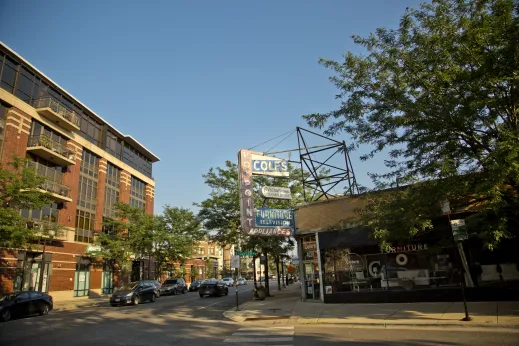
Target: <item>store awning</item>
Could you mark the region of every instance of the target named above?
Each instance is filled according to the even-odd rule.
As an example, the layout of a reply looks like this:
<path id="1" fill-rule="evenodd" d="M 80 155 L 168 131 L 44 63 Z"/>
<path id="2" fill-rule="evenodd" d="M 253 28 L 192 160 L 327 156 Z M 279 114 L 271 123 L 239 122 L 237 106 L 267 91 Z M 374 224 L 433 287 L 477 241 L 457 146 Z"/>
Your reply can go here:
<path id="1" fill-rule="evenodd" d="M 318 233 L 319 239 L 319 248 L 322 249 L 336 248 L 349 247 L 356 247 L 378 245 L 377 241 L 371 237 L 369 228 L 352 228 L 352 229 L 322 232 Z"/>

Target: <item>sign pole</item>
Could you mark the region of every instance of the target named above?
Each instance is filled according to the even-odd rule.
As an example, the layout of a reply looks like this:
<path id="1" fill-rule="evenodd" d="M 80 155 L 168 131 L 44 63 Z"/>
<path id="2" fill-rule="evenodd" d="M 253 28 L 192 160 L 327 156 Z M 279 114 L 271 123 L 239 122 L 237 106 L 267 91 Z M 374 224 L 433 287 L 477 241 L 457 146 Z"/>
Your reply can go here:
<path id="1" fill-rule="evenodd" d="M 465 315 L 465 317 L 461 320 L 464 321 L 471 321 L 472 319 L 469 315 L 466 298 L 465 293 L 465 283 L 464 285 L 465 270 L 464 266 L 462 262 L 463 260 L 459 254 L 458 252 L 458 255 L 460 259 L 462 275 L 460 280 L 461 288 L 461 292 L 464 305 Z M 454 235 L 454 231 L 451 223 L 450 214 L 450 206 L 448 206 L 448 210 L 443 210 L 444 212 L 447 216 L 449 224 L 450 230 L 451 228 L 452 240 L 453 248 L 454 252 L 457 252 L 457 248 L 455 239 Z M 442 210 L 446 207 L 442 206 Z M 448 204 L 448 202 L 445 203 Z"/>
<path id="2" fill-rule="evenodd" d="M 238 285 L 238 268 L 235 268 L 235 283 L 234 281 L 235 286 L 236 298 L 236 311 L 240 311 L 239 306 L 239 302 Z"/>

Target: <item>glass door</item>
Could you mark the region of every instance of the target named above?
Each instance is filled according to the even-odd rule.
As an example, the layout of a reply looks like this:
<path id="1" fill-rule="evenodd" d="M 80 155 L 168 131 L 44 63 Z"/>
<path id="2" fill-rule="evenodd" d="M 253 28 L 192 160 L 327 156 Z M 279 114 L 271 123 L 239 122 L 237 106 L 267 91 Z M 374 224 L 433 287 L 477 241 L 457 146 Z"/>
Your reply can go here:
<path id="1" fill-rule="evenodd" d="M 89 292 L 90 278 L 90 260 L 87 258 L 77 257 L 76 263 L 76 267 L 74 283 L 74 297 L 88 296 Z"/>

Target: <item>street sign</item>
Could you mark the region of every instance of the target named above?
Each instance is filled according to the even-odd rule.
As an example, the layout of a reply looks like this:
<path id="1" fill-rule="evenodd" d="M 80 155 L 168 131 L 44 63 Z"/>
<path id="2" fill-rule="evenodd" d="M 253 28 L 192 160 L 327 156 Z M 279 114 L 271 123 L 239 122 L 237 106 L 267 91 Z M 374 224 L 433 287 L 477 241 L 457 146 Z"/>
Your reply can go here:
<path id="1" fill-rule="evenodd" d="M 453 235 L 453 236 L 456 241 L 460 241 L 468 239 L 468 237 L 466 229 L 465 220 L 463 219 L 459 219 L 450 221 Z"/>
<path id="2" fill-rule="evenodd" d="M 240 267 L 240 256 L 236 255 L 235 255 L 231 257 L 231 269 L 239 269 Z"/>
<path id="3" fill-rule="evenodd" d="M 252 251 L 249 251 L 245 252 L 235 252 L 236 255 L 242 257 L 249 257 L 249 256 L 251 257 L 256 255 L 256 252 Z"/>
<path id="4" fill-rule="evenodd" d="M 290 188 L 282 187 L 277 187 L 263 186 L 260 191 L 260 195 L 265 198 L 276 199 L 287 200 L 291 200 L 291 193 Z"/>
<path id="5" fill-rule="evenodd" d="M 282 209 L 260 208 L 255 208 L 255 215 L 256 227 L 294 227 L 294 217 L 293 210 L 289 209 Z"/>

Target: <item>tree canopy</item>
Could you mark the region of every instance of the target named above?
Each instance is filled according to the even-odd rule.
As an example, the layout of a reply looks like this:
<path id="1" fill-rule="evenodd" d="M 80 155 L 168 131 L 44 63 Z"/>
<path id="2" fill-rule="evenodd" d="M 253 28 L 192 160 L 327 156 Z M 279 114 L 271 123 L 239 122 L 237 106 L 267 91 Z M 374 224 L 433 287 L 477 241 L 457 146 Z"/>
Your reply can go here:
<path id="1" fill-rule="evenodd" d="M 25 209 L 32 209 L 37 210 L 42 208 L 51 201 L 48 193 L 41 191 L 40 186 L 44 183 L 45 178 L 38 176 L 33 168 L 27 167 L 23 159 L 15 158 L 14 161 L 4 165 L 0 165 L 0 247 L 13 248 L 20 247 L 28 244 L 43 235 L 41 229 L 28 227 L 27 223 L 29 220 L 25 218 L 20 214 L 20 210 Z M 50 229 L 44 228 L 43 234 Z"/>
<path id="2" fill-rule="evenodd" d="M 411 236 L 430 227 L 431 219 L 440 215 L 440 201 L 447 199 L 454 210 L 468 208 L 479 213 L 472 219 L 475 229 L 492 244 L 512 235 L 518 229 L 519 193 L 519 130 L 518 126 L 519 92 L 519 2 L 512 0 L 437 0 L 415 9 L 407 8 L 396 29 L 379 28 L 367 37 L 353 36 L 353 41 L 365 49 L 363 54 L 348 52 L 340 62 L 320 59 L 320 63 L 336 72 L 330 79 L 340 91 L 336 97 L 341 101 L 339 109 L 324 113 L 310 114 L 303 116 L 312 127 L 325 128 L 326 135 L 348 134 L 359 145 L 367 145 L 372 150 L 361 158 L 365 160 L 376 158 L 381 154 L 390 156 L 384 161 L 389 173 L 372 173 L 377 189 L 392 187 L 397 182 L 411 187 L 384 194 L 367 194 L 367 206 L 362 217 L 380 239 Z"/>

